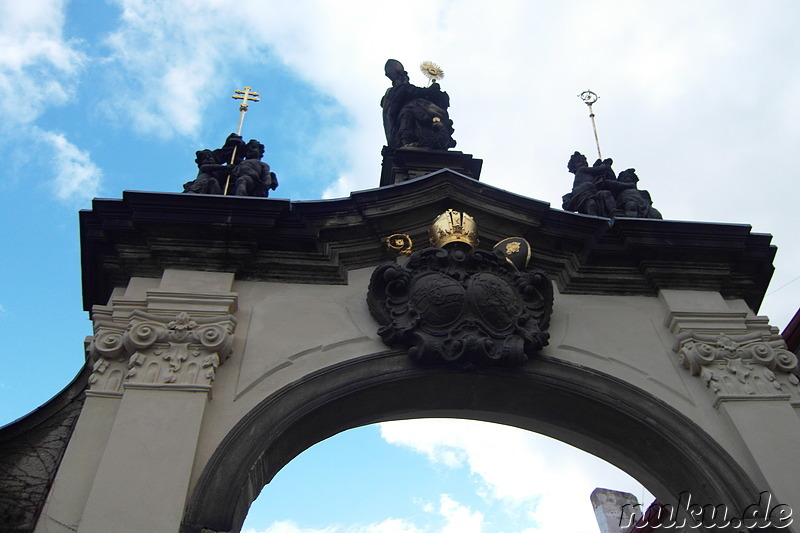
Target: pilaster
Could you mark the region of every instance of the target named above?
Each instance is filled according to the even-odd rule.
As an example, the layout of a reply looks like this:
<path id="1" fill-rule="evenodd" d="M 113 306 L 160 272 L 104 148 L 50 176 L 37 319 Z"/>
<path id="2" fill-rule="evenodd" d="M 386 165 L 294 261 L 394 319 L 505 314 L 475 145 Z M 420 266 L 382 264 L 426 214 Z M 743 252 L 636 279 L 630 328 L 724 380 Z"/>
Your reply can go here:
<path id="1" fill-rule="evenodd" d="M 118 393 L 111 395 L 88 393 L 71 438 L 35 529 L 35 533 L 68 533 L 76 531 L 94 481 L 102 456 L 97 450 L 102 451 L 105 447 L 118 411 L 121 397 Z"/>
<path id="2" fill-rule="evenodd" d="M 755 480 L 761 479 L 767 485 L 758 489 L 771 492 L 774 504 L 787 504 L 793 509 L 800 510 L 800 494 L 797 490 L 797 480 L 800 476 L 800 421 L 794 409 L 800 405 L 800 386 L 798 357 L 787 350 L 784 341 L 766 317 L 756 316 L 740 301 L 724 301 L 716 291 L 661 291 L 661 297 L 668 309 L 665 325 L 674 335 L 673 349 L 681 366 L 693 376 L 699 378 L 708 390 L 709 403 L 731 424 L 731 437 L 746 450 L 757 470 Z M 754 494 L 754 504 L 760 499 Z"/>
<path id="3" fill-rule="evenodd" d="M 83 510 L 78 532 L 83 533 L 105 533 L 111 523 L 117 532 L 177 531 L 182 517 L 203 416 L 219 368 L 232 353 L 237 295 L 232 292 L 233 274 L 225 273 L 166 270 L 157 286 L 154 280 L 133 279 L 124 293 L 115 292 L 107 306 L 95 306 L 93 313 L 95 334 L 88 351 L 93 365 L 89 394 L 99 401 L 119 401 L 119 406 Z"/>

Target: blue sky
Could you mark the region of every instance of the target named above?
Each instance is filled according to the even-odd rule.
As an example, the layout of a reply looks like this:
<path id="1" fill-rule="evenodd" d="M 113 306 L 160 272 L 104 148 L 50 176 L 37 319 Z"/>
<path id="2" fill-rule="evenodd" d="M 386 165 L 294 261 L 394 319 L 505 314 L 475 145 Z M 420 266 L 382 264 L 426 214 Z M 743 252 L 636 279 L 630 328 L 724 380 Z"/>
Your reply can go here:
<path id="1" fill-rule="evenodd" d="M 243 135 L 266 144 L 266 158 L 282 184 L 271 196 L 296 200 L 340 197 L 378 185 L 383 138 L 379 100 L 388 85 L 382 66 L 389 57 L 403 61 L 414 83 L 425 83 L 415 65 L 430 59 L 445 68 L 442 87 L 450 93 L 457 148 L 484 160 L 482 182 L 559 206 L 572 183 L 565 164 L 574 149 L 594 158 L 594 144 L 587 110 L 576 95 L 589 88 L 601 95 L 595 109 L 603 156 L 614 158 L 617 171 L 633 166 L 666 219 L 751 224 L 756 232 L 772 233 L 779 248 L 772 285 L 760 311 L 782 330 L 800 304 L 796 152 L 800 142 L 800 73 L 794 52 L 800 48 L 796 25 L 800 8 L 794 1 L 677 1 L 657 4 L 635 1 L 571 2 L 438 0 L 395 2 L 345 0 L 280 2 L 247 0 L 234 4 L 212 0 L 149 2 L 142 0 L 0 2 L 0 151 L 5 162 L 0 178 L 3 207 L 0 223 L 4 253 L 0 279 L 0 331 L 5 342 L 0 380 L 0 424 L 10 422 L 45 402 L 69 382 L 83 363 L 83 339 L 92 332 L 87 312 L 82 311 L 77 210 L 90 208 L 92 197 L 120 198 L 123 190 L 178 192 L 196 173 L 195 150 L 218 147 L 238 123 L 237 104 L 229 96 L 247 84 L 262 94 L 245 119 Z M 478 467 L 485 455 L 478 443 L 487 430 L 463 428 L 465 440 L 439 446 L 460 451 L 464 460 L 449 463 L 423 450 L 420 439 L 434 430 L 409 427 L 404 432 L 417 440 L 390 442 L 387 426 L 355 429 L 356 450 L 330 440 L 317 446 L 347 466 L 328 493 L 340 491 L 357 455 L 381 447 L 399 466 L 401 456 L 416 459 L 415 466 L 400 466 L 382 478 L 413 470 L 436 490 L 409 496 L 395 514 L 386 510 L 365 524 L 356 514 L 316 517 L 306 508 L 286 517 L 273 508 L 249 528 L 275 533 L 367 526 L 385 519 L 408 519 L 363 532 L 402 532 L 447 530 L 446 516 L 470 518 L 508 505 L 511 482 Z M 305 453 L 274 481 L 291 485 L 290 472 L 304 463 Z M 527 509 L 542 495 L 531 491 Z M 573 504 L 588 506 L 588 493 Z M 479 531 L 503 531 L 485 523 Z"/>
<path id="2" fill-rule="evenodd" d="M 530 533 L 557 531 L 596 533 L 598 529 L 588 497 L 599 483 L 632 493 L 648 502 L 653 498 L 640 484 L 608 463 L 549 438 L 511 427 L 471 421 L 426 419 L 387 423 L 354 429 L 315 445 L 286 466 L 264 490 L 252 507 L 243 531 L 249 533 L 477 533 L 487 532 Z M 266 529 L 257 524 L 270 523 Z M 266 523 L 262 517 L 272 517 Z"/>

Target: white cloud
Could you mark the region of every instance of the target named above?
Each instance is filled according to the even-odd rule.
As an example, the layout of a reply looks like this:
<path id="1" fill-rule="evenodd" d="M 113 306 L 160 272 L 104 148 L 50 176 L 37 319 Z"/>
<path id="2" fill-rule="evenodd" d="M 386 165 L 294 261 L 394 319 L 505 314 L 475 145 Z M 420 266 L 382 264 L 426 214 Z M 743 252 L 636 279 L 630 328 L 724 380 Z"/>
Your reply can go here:
<path id="1" fill-rule="evenodd" d="M 120 27 L 108 37 L 107 43 L 111 50 L 108 70 L 115 72 L 117 79 L 111 80 L 119 103 L 108 111 L 125 115 L 138 131 L 167 138 L 175 134 L 188 135 L 195 133 L 201 121 L 202 114 L 215 88 L 222 86 L 227 75 L 232 57 L 241 57 L 246 51 L 246 37 L 239 35 L 238 11 L 231 6 L 212 1 L 200 2 L 182 1 L 163 3 L 143 2 L 139 0 L 119 0 L 122 14 Z"/>
<path id="2" fill-rule="evenodd" d="M 326 527 L 322 529 L 310 528 L 303 528 L 291 520 L 277 521 L 261 531 L 251 528 L 245 530 L 241 533 L 424 533 L 414 524 L 401 519 L 389 518 L 380 522 L 366 525 L 353 525 L 345 527 L 335 525 Z"/>
<path id="3" fill-rule="evenodd" d="M 589 499 L 592 491 L 599 486 L 632 492 L 639 498 L 643 490 L 637 482 L 612 466 L 590 455 L 552 439 L 512 427 L 461 420 L 422 419 L 392 422 L 380 424 L 382 438 L 389 443 L 409 448 L 427 457 L 430 461 L 454 468 L 464 465 L 468 467 L 480 485 L 479 490 L 492 500 L 501 501 L 511 513 L 524 513 L 529 523 L 535 526 L 531 531 L 552 531 L 565 527 L 565 518 L 570 520 L 571 532 L 595 532 L 597 525 Z M 565 516 L 565 505 L 569 507 L 569 515 Z"/>
<path id="4" fill-rule="evenodd" d="M 389 518 L 381 522 L 364 526 L 354 526 L 347 529 L 347 533 L 422 533 L 423 531 L 414 524 L 401 519 Z"/>
<path id="5" fill-rule="evenodd" d="M 428 525 L 421 528 L 416 524 L 407 520 L 395 518 L 388 518 L 382 521 L 366 525 L 357 524 L 348 526 L 333 525 L 322 529 L 304 528 L 291 520 L 277 521 L 261 531 L 251 528 L 242 531 L 245 533 L 422 533 L 435 531 L 437 533 L 481 533 L 485 519 L 481 512 L 472 510 L 457 501 L 449 495 L 441 494 L 437 506 L 430 503 L 424 504 L 423 510 L 444 520 L 439 527 L 434 528 Z"/>
<path id="6" fill-rule="evenodd" d="M 72 204 L 90 200 L 98 195 L 102 173 L 100 168 L 92 161 L 88 153 L 79 149 L 62 134 L 49 132 L 40 133 L 53 149 L 53 163 L 55 170 L 55 177 L 51 183 L 56 199 Z"/>
<path id="7" fill-rule="evenodd" d="M 8 131 L 19 128 L 31 123 L 42 114 L 46 108 L 65 103 L 74 91 L 78 73 L 86 61 L 84 54 L 77 50 L 76 44 L 63 38 L 64 0 L 30 0 L 23 2 L 4 2 L 0 8 L 0 113 L 4 118 L 0 127 Z"/>
<path id="8" fill-rule="evenodd" d="M 275 522 L 262 531 L 258 531 L 252 528 L 244 530 L 242 533 L 335 533 L 339 529 L 334 526 L 327 527 L 323 529 L 302 528 L 295 523 L 289 520 L 285 521 L 279 521 Z"/>
<path id="9" fill-rule="evenodd" d="M 440 503 L 439 512 L 446 520 L 446 524 L 441 528 L 441 533 L 481 533 L 484 520 L 483 514 L 477 511 L 472 511 L 467 507 L 461 504 L 448 495 L 440 495 Z"/>

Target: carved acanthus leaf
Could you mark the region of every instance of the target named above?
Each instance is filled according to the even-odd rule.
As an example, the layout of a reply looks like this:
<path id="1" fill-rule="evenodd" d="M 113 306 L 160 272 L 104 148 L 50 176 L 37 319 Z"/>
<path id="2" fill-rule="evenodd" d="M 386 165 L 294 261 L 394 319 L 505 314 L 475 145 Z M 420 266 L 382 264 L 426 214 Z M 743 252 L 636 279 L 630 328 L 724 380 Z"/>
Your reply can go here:
<path id="1" fill-rule="evenodd" d="M 134 310 L 126 324 L 115 322 L 96 323 L 94 339 L 89 348 L 90 357 L 95 361 L 89 383 L 100 388 L 99 381 L 110 365 L 126 367 L 124 382 L 193 384 L 209 385 L 216 378 L 216 370 L 229 356 L 232 350 L 236 319 L 231 315 L 211 317 L 193 317 L 184 312 L 167 317 Z"/>
<path id="2" fill-rule="evenodd" d="M 688 331 L 679 336 L 674 347 L 682 366 L 690 371 L 692 375 L 700 376 L 709 388 L 718 395 L 737 395 L 750 396 L 784 394 L 800 395 L 798 374 L 800 370 L 797 356 L 785 349 L 785 345 L 782 339 L 760 333 L 707 335 Z"/>

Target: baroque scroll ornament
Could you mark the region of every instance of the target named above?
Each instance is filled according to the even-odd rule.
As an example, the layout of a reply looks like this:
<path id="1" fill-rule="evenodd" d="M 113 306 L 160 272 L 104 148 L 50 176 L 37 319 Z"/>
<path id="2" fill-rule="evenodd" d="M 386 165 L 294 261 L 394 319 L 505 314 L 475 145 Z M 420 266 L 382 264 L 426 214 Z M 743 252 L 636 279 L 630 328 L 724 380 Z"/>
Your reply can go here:
<path id="1" fill-rule="evenodd" d="M 786 394 L 800 385 L 798 377 L 798 357 L 785 349 L 784 341 L 766 339 L 759 333 L 736 335 L 721 334 L 717 335 L 696 334 L 690 331 L 680 336 L 674 349 L 678 354 L 679 362 L 695 376 L 700 376 L 711 390 L 718 395 L 743 395 Z"/>
<path id="2" fill-rule="evenodd" d="M 547 329 L 553 302 L 552 285 L 543 270 L 531 269 L 520 271 L 500 252 L 455 248 L 429 248 L 413 254 L 403 266 L 393 263 L 384 264 L 376 269 L 371 278 L 367 300 L 372 315 L 382 326 L 377 332 L 388 346 L 408 348 L 409 358 L 420 363 L 446 363 L 466 369 L 475 369 L 492 365 L 509 366 L 521 365 L 548 343 Z"/>
<path id="3" fill-rule="evenodd" d="M 127 361 L 127 372 L 124 379 L 128 382 L 207 385 L 214 381 L 217 367 L 231 354 L 236 320 L 232 315 L 193 318 L 188 313 L 182 312 L 171 318 L 154 315 L 137 310 L 132 313 L 127 327 L 114 323 L 100 323 L 89 350 L 94 362 L 90 385 L 96 383 L 113 361 Z"/>

